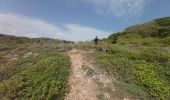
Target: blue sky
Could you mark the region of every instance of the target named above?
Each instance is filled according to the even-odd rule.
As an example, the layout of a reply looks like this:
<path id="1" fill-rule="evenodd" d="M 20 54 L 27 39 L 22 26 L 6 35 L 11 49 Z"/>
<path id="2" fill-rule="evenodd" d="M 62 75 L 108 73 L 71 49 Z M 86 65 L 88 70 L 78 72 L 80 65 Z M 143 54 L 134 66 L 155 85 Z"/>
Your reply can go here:
<path id="1" fill-rule="evenodd" d="M 74 40 L 72 41 L 88 40 L 93 39 L 97 34 L 101 38 L 106 37 L 110 34 L 116 32 L 122 31 L 122 30 L 130 25 L 146 22 L 156 18 L 170 16 L 170 0 L 0 0 L 0 33 L 19 36 L 36 37 L 45 37 L 61 39 Z"/>

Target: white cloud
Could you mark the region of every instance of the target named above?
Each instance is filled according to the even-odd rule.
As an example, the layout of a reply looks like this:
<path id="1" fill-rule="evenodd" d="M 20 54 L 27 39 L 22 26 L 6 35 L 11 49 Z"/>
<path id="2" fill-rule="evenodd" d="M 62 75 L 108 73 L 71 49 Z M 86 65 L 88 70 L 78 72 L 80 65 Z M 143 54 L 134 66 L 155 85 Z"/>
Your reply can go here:
<path id="1" fill-rule="evenodd" d="M 42 20 L 37 19 L 20 15 L 16 14 L 6 13 L 0 13 L 0 33 L 5 34 L 18 36 L 35 37 L 43 37 L 59 39 L 65 39 L 75 41 L 82 41 L 89 40 L 95 37 L 96 35 L 100 37 L 101 38 L 106 37 L 108 34 L 108 32 L 104 31 L 94 28 L 89 27 L 76 24 L 57 24 L 61 26 L 61 27 L 49 23 Z"/>
<path id="2" fill-rule="evenodd" d="M 66 36 L 64 37 L 68 37 L 65 39 L 73 38 L 72 41 L 73 39 L 78 40 L 84 40 L 85 38 L 90 39 L 95 38 L 93 37 L 97 36 L 101 38 L 103 38 L 107 36 L 108 34 L 108 32 L 100 30 L 93 28 L 83 26 L 76 24 L 67 24 L 63 26 L 69 30 L 64 34 Z"/>
<path id="3" fill-rule="evenodd" d="M 97 13 L 106 15 L 110 15 L 108 16 L 113 15 L 119 17 L 128 17 L 135 16 L 141 13 L 142 13 L 142 12 L 145 7 L 151 0 L 75 0 L 78 1 L 85 3 L 90 4 L 95 8 Z"/>

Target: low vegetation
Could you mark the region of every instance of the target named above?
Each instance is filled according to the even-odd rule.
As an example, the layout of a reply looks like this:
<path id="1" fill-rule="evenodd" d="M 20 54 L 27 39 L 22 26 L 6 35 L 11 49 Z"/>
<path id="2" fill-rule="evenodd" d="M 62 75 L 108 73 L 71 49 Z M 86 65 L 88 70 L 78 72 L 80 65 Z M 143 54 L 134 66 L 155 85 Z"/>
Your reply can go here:
<path id="1" fill-rule="evenodd" d="M 108 73 L 118 80 L 121 81 L 120 87 L 125 91 L 130 93 L 136 96 L 137 98 L 146 99 L 168 100 L 170 97 L 170 43 L 169 39 L 170 37 L 170 33 L 169 29 L 170 25 L 169 17 L 165 18 L 157 19 L 151 22 L 143 24 L 132 26 L 128 28 L 123 32 L 118 33 L 111 35 L 106 39 L 101 42 L 97 48 L 97 52 L 93 53 L 93 55 L 96 59 L 96 63 L 106 70 Z M 103 48 L 108 50 L 107 51 L 101 51 L 101 49 L 103 50 Z"/>
<path id="2" fill-rule="evenodd" d="M 118 88 L 122 90 L 129 93 L 135 97 L 144 100 L 170 100 L 170 17 L 166 17 L 164 18 L 156 19 L 148 23 L 141 24 L 128 27 L 122 32 L 116 33 L 111 35 L 107 38 L 99 41 L 98 45 L 94 45 L 91 40 L 91 42 L 80 42 L 75 45 L 72 41 L 63 41 L 44 38 L 38 38 L 31 39 L 23 37 L 16 37 L 12 36 L 0 35 L 0 99 L 17 99 L 21 100 L 30 99 L 37 100 L 42 99 L 46 99 L 50 100 L 52 99 L 63 100 L 66 92 L 70 89 L 68 87 L 69 65 L 70 67 L 69 57 L 63 53 L 73 48 L 89 50 L 90 49 L 97 50 L 92 55 L 95 59 L 96 64 L 102 68 L 107 72 L 115 79 L 119 81 Z M 100 98 L 103 99 L 102 96 L 101 94 Z"/>
<path id="3" fill-rule="evenodd" d="M 50 39 L 41 38 L 37 39 L 32 39 L 21 37 L 8 36 L 4 35 L 0 35 L 0 99 L 17 99 L 22 100 L 31 99 L 36 100 L 45 99 L 50 100 L 52 99 L 63 100 L 66 92 L 67 92 L 69 88 L 68 87 L 69 65 L 70 67 L 69 57 L 61 53 L 69 50 L 72 48 L 73 42 L 67 41 L 62 41 Z"/>
<path id="4" fill-rule="evenodd" d="M 35 59 L 24 59 L 21 61 L 16 63 L 10 64 L 10 65 L 6 70 L 7 74 L 10 74 L 8 79 L 4 81 L 0 84 L 0 92 L 3 96 L 4 98 L 9 99 L 16 99 L 14 98 L 21 99 L 47 99 L 51 100 L 52 98 L 57 99 L 63 99 L 64 97 L 65 92 L 67 92 L 68 86 L 68 84 L 67 84 L 69 72 L 68 73 L 69 67 L 69 58 L 60 54 L 56 53 L 51 53 L 43 55 L 39 56 L 33 58 Z M 19 65 L 21 64 L 22 66 Z"/>

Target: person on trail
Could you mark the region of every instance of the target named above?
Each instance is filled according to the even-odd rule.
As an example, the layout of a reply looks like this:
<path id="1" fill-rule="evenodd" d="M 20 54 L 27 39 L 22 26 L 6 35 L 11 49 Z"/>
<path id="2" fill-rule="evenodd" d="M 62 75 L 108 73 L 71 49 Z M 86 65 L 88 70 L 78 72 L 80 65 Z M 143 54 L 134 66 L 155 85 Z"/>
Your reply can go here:
<path id="1" fill-rule="evenodd" d="M 98 41 L 99 41 L 98 37 L 96 35 L 95 41 L 94 39 L 95 45 L 98 45 Z"/>

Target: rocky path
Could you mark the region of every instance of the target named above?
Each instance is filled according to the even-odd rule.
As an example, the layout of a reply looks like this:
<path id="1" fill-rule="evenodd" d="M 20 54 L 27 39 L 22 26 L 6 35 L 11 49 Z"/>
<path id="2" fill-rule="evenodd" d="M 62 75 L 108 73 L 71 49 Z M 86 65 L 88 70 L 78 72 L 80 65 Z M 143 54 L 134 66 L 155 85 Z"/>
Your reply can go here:
<path id="1" fill-rule="evenodd" d="M 117 96 L 117 94 L 112 95 L 115 91 L 115 88 L 113 83 L 111 81 L 115 79 L 112 79 L 105 73 L 104 72 L 93 67 L 93 64 L 91 64 L 91 61 L 88 55 L 92 52 L 91 51 L 77 50 L 75 49 L 68 52 L 67 51 L 67 55 L 69 55 L 71 60 L 71 71 L 69 79 L 70 89 L 69 93 L 66 95 L 65 100 L 130 100 L 127 98 L 122 97 L 124 96 Z"/>
<path id="2" fill-rule="evenodd" d="M 79 50 L 73 50 L 67 53 L 70 56 L 71 60 L 71 73 L 69 81 L 70 83 L 70 93 L 66 96 L 65 100 L 97 100 L 97 99 L 96 93 L 97 89 L 96 85 L 90 78 L 86 77 L 85 71 L 84 73 L 82 69 L 83 64 L 87 63 L 84 60 L 84 56 L 87 52 Z"/>

